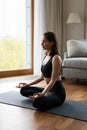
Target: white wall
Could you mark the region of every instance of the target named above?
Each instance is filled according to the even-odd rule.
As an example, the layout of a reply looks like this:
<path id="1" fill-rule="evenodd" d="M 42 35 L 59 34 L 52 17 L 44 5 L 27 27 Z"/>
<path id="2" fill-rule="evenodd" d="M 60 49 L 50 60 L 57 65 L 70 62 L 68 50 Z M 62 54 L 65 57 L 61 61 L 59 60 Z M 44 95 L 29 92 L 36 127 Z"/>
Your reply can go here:
<path id="1" fill-rule="evenodd" d="M 86 0 L 63 0 L 63 51 L 67 50 L 66 49 L 66 41 L 72 39 L 84 39 L 85 33 L 84 35 L 85 32 L 84 31 L 85 19 L 83 18 L 86 18 L 85 10 L 86 6 L 85 8 L 86 2 L 85 4 Z M 72 12 L 79 13 L 81 18 L 82 22 L 81 24 L 66 24 L 66 20 L 70 12 Z"/>

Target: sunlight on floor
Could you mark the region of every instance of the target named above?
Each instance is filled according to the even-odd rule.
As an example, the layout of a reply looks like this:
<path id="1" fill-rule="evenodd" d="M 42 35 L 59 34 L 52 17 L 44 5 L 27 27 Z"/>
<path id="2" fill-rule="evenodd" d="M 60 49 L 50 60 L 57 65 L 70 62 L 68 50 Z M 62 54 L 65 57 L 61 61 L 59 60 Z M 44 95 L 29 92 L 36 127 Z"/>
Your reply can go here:
<path id="1" fill-rule="evenodd" d="M 8 78 L 4 78 L 0 80 L 0 93 L 6 92 L 9 91 L 20 91 L 18 90 L 20 89 L 15 87 L 21 82 L 26 82 L 27 83 L 31 80 L 35 78 L 36 77 L 26 76 L 18 76 L 20 77 Z"/>

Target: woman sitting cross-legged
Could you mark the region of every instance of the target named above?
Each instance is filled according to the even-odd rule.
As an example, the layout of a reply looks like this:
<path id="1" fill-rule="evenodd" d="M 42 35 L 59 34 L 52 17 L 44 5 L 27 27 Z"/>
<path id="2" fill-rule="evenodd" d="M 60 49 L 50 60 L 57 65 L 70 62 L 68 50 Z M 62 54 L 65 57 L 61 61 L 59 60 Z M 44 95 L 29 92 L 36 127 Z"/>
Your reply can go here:
<path id="1" fill-rule="evenodd" d="M 42 74 L 41 74 L 40 78 L 37 79 L 29 83 L 19 83 L 18 88 L 22 88 L 20 90 L 21 95 L 26 96 L 24 97 L 28 97 L 32 99 L 33 99 L 33 106 L 38 109 L 43 110 L 49 109 L 53 107 L 62 105 L 65 100 L 66 96 L 66 94 L 64 86 L 61 79 L 62 60 L 60 56 L 57 47 L 57 43 L 58 45 L 55 34 L 52 32 L 47 32 L 45 33 L 44 33 L 41 45 L 42 45 L 43 50 L 45 50 L 46 51 L 45 56 L 42 62 L 41 69 Z M 42 81 L 43 80 L 45 80 L 46 84 L 45 88 L 41 87 L 37 86 L 39 87 L 31 86 L 32 85 Z"/>

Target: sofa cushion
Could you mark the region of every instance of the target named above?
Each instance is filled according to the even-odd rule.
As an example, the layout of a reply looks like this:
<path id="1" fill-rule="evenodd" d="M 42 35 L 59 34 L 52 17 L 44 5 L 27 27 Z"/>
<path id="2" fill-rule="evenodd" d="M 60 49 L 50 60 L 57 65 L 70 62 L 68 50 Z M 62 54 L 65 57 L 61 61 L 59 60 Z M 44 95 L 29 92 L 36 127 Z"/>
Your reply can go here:
<path id="1" fill-rule="evenodd" d="M 87 70 L 83 69 L 79 69 L 67 68 L 63 68 L 63 72 L 62 75 L 63 77 L 74 78 L 78 78 L 87 79 Z"/>
<path id="2" fill-rule="evenodd" d="M 72 68 L 83 69 L 87 69 L 87 58 L 82 58 L 84 57 L 80 58 L 68 58 L 63 60 L 63 67 L 68 68 Z"/>
<path id="3" fill-rule="evenodd" d="M 70 40 L 68 41 L 67 42 L 67 49 L 68 57 L 87 57 L 87 41 L 71 40 Z"/>

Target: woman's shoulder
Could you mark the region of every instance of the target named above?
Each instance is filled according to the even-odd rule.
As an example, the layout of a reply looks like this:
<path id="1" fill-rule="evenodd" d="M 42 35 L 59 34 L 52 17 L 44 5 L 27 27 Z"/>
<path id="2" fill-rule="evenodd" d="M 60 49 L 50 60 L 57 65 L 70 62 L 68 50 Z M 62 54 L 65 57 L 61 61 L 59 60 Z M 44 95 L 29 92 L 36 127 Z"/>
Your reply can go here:
<path id="1" fill-rule="evenodd" d="M 62 62 L 61 56 L 59 55 L 54 55 L 52 60 L 56 62 Z"/>
<path id="2" fill-rule="evenodd" d="M 59 59 L 60 60 L 61 59 L 62 60 L 60 55 L 57 55 L 57 54 L 53 56 L 53 59 Z"/>

